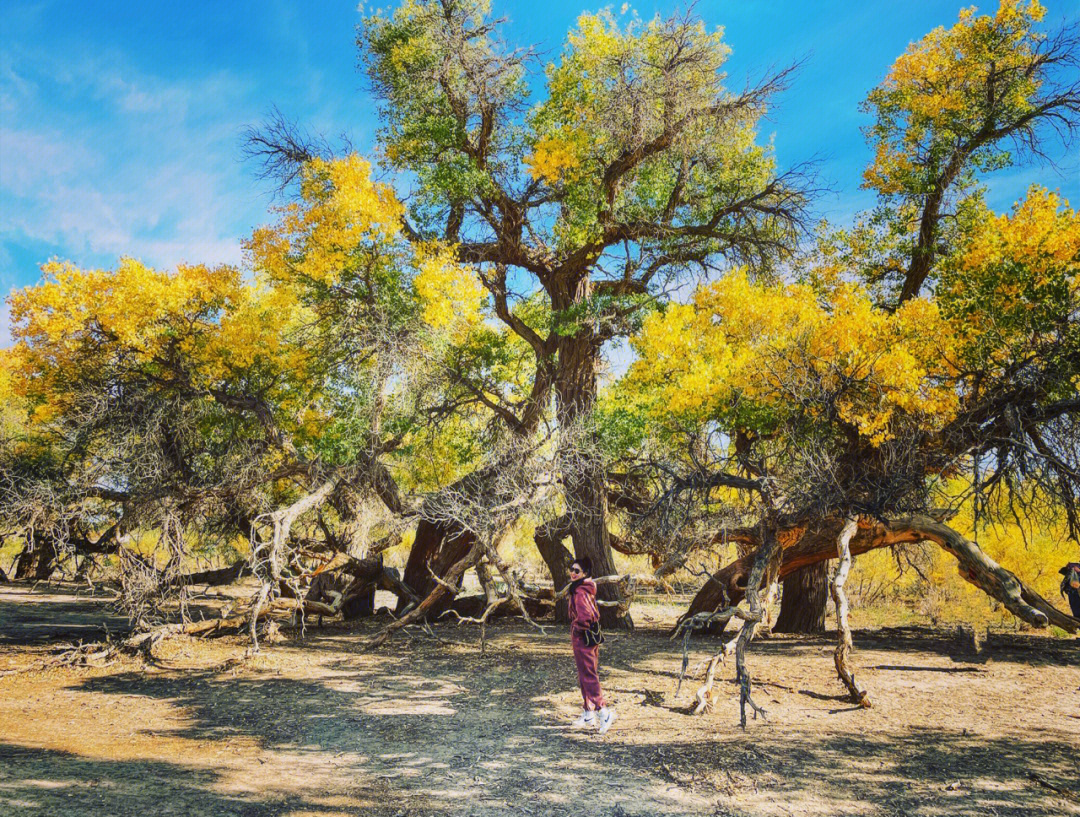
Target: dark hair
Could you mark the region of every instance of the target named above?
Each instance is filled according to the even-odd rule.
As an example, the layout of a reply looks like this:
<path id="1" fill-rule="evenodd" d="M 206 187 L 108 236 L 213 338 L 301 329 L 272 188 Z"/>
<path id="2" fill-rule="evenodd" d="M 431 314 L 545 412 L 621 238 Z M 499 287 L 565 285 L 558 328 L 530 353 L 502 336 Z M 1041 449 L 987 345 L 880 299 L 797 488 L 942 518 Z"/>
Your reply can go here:
<path id="1" fill-rule="evenodd" d="M 577 558 L 573 560 L 572 564 L 578 564 L 581 568 L 585 576 L 592 576 L 592 562 L 590 557 L 586 556 L 585 557 Z"/>

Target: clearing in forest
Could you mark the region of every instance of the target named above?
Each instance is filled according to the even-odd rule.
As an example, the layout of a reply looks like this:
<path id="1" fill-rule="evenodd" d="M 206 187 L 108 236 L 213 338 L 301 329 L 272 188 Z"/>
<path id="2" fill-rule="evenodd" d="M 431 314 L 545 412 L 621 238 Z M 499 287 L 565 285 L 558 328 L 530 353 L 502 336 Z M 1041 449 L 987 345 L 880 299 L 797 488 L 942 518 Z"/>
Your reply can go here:
<path id="1" fill-rule="evenodd" d="M 372 654 L 358 649 L 379 626 L 375 621 L 316 629 L 245 658 L 250 641 L 237 637 L 198 641 L 181 637 L 160 643 L 150 664 L 123 657 L 107 666 L 59 667 L 0 676 L 0 811 L 11 816 L 161 815 L 262 817 L 572 815 L 954 815 L 975 817 L 1080 814 L 1080 804 L 1048 787 L 1080 792 L 1080 720 L 1075 706 L 1080 685 L 1080 650 L 1076 642 L 1026 634 L 994 634 L 984 655 L 963 656 L 951 635 L 919 627 L 855 632 L 862 669 L 876 696 L 874 709 L 851 705 L 831 670 L 834 637 L 782 636 L 755 645 L 757 689 L 769 719 L 737 727 L 737 690 L 726 671 L 715 712 L 698 718 L 687 713 L 713 642 L 691 642 L 691 677 L 675 697 L 682 651 L 666 635 L 673 618 L 664 607 L 645 607 L 637 632 L 611 634 L 603 650 L 602 677 L 620 720 L 604 738 L 569 727 L 580 703 L 567 635 L 558 627 L 543 635 L 521 623 L 493 625 L 487 655 L 480 655 L 474 628 L 436 627 L 437 641 L 419 630 Z M 53 656 L 56 639 L 86 637 L 103 619 L 102 601 L 8 586 L 0 594 L 0 673 Z"/>

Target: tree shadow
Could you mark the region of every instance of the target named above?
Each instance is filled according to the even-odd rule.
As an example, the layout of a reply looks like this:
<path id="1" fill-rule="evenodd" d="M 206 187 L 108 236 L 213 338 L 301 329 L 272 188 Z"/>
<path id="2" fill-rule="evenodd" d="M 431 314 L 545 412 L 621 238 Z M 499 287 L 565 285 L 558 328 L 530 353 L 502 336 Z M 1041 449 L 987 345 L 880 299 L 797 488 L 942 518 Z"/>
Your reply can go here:
<path id="1" fill-rule="evenodd" d="M 248 794 L 232 795 L 213 790 L 219 779 L 214 772 L 181 764 L 149 760 L 104 760 L 60 751 L 36 749 L 0 743 L 0 813 L 14 817 L 57 817 L 87 817 L 94 815 L 183 815 L 187 817 L 269 817 L 296 809 L 312 815 L 329 812 L 315 803 L 296 797 L 261 798 Z"/>
<path id="2" fill-rule="evenodd" d="M 58 641 L 97 641 L 111 633 L 128 633 L 131 628 L 127 617 L 110 611 L 110 599 L 77 594 L 68 588 L 45 587 L 36 592 L 29 583 L 0 584 L 0 646 L 22 647 L 43 645 Z"/>
<path id="3" fill-rule="evenodd" d="M 852 633 L 855 651 L 892 652 L 912 652 L 949 658 L 952 662 L 977 665 L 993 660 L 1039 665 L 1074 666 L 1080 659 L 1080 639 L 1054 638 L 1040 635 L 994 631 L 981 654 L 975 655 L 968 652 L 965 646 L 959 643 L 951 630 L 909 626 L 856 630 Z M 834 647 L 836 643 L 835 630 L 821 635 L 773 635 L 755 640 L 751 648 L 752 652 L 763 655 L 785 655 L 802 650 L 819 650 Z M 691 640 L 691 648 L 700 649 L 718 648 L 734 634 L 729 632 L 725 638 L 696 633 Z"/>
<path id="4" fill-rule="evenodd" d="M 1031 739 L 992 738 L 942 730 L 903 729 L 872 735 L 801 734 L 797 730 L 761 728 L 745 732 L 728 730 L 713 743 L 662 741 L 636 747 L 635 765 L 656 768 L 671 783 L 699 793 L 711 791 L 717 795 L 713 813 L 733 817 L 751 817 L 778 813 L 775 804 L 786 804 L 780 812 L 826 815 L 854 813 L 884 817 L 947 815 L 951 817 L 1028 817 L 1035 814 L 1065 814 L 1069 803 L 1061 796 L 1034 780 L 1033 776 L 1075 793 L 1079 784 L 1075 745 L 1033 729 Z M 619 752 L 607 743 L 585 743 L 576 748 L 583 764 L 600 766 L 616 761 Z"/>

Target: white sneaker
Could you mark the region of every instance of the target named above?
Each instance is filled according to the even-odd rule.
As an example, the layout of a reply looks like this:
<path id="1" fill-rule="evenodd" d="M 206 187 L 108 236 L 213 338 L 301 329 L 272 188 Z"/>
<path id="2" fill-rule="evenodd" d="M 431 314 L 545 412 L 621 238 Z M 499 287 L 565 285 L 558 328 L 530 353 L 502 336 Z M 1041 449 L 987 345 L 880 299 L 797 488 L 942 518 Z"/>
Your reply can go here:
<path id="1" fill-rule="evenodd" d="M 594 713 L 591 711 L 583 710 L 582 714 L 572 723 L 574 728 L 580 728 L 591 727 L 595 725 L 596 719 Z"/>
<path id="2" fill-rule="evenodd" d="M 599 726 L 598 733 L 602 735 L 607 732 L 616 719 L 616 712 L 612 709 L 601 710 L 599 718 Z"/>

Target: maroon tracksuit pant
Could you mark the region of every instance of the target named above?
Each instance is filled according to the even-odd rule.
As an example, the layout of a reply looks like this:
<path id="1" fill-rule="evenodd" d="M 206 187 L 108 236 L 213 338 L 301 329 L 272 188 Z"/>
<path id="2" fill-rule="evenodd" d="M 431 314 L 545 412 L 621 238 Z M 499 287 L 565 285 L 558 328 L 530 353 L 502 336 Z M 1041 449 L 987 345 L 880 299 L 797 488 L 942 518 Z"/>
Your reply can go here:
<path id="1" fill-rule="evenodd" d="M 585 646 L 578 634 L 574 633 L 572 637 L 573 652 L 584 703 L 584 710 L 598 710 L 605 705 L 598 675 L 599 645 L 591 647 Z"/>

